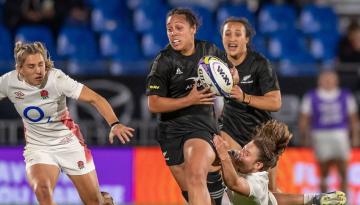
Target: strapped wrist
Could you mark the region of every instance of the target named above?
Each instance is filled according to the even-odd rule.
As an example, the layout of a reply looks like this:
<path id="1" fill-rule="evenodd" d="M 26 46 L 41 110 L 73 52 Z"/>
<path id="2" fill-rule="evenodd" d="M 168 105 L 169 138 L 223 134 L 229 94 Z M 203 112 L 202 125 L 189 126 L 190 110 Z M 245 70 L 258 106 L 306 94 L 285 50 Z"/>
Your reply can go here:
<path id="1" fill-rule="evenodd" d="M 110 128 L 113 128 L 115 125 L 120 124 L 122 124 L 118 121 L 111 123 Z"/>

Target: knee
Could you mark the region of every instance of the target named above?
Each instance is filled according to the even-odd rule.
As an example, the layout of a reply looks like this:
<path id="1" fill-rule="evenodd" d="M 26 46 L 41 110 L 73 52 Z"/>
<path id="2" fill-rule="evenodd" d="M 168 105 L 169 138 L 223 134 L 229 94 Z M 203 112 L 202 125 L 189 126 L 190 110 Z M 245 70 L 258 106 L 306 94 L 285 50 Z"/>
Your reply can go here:
<path id="1" fill-rule="evenodd" d="M 47 202 L 52 200 L 52 190 L 49 184 L 45 183 L 38 183 L 34 185 L 34 188 L 33 188 L 38 201 L 39 201 L 40 205 L 43 202 Z"/>
<path id="2" fill-rule="evenodd" d="M 188 185 L 192 186 L 193 185 L 197 185 L 201 184 L 206 185 L 206 182 L 207 174 L 206 170 L 201 169 L 192 167 L 188 167 L 185 171 L 186 180 Z"/>

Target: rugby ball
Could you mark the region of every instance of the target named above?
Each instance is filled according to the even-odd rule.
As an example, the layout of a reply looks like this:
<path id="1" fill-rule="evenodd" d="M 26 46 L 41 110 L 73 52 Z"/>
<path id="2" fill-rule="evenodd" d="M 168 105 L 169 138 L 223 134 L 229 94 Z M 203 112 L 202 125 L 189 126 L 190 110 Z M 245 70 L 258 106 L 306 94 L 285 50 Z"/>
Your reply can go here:
<path id="1" fill-rule="evenodd" d="M 200 59 L 200 60 L 198 64 L 198 68 L 197 72 L 199 80 L 201 85 L 205 87 L 210 87 L 210 90 L 220 96 L 222 96 L 229 97 L 231 89 L 232 89 L 233 85 L 233 81 L 232 76 L 230 72 L 230 70 L 224 62 L 220 59 L 216 57 L 212 56 L 205 56 Z"/>

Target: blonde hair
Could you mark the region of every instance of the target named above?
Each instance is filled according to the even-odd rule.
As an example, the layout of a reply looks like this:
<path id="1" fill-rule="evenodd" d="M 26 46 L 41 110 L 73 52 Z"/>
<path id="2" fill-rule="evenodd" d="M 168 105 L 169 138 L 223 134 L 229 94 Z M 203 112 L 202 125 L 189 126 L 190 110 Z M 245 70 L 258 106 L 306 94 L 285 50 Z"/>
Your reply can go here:
<path id="1" fill-rule="evenodd" d="M 42 55 L 45 62 L 45 68 L 47 71 L 51 69 L 54 65 L 46 48 L 41 42 L 26 43 L 20 42 L 22 41 L 17 41 L 15 44 L 14 53 L 15 65 L 16 69 L 18 69 L 22 67 L 28 55 L 38 54 Z"/>

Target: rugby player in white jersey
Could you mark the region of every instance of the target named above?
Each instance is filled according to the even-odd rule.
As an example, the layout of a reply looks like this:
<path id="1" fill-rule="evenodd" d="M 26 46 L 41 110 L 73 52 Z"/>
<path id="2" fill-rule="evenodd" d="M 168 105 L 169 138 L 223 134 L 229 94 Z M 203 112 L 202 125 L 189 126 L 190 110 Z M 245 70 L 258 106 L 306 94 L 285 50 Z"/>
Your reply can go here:
<path id="1" fill-rule="evenodd" d="M 90 151 L 86 146 L 78 125 L 72 120 L 66 105 L 66 97 L 86 102 L 94 106 L 111 127 L 109 138 L 111 144 L 115 136 L 123 143 L 128 142 L 133 135 L 133 129 L 120 123 L 109 103 L 102 97 L 84 85 L 64 74 L 61 70 L 55 69 L 46 49 L 40 42 L 28 43 L 17 42 L 14 51 L 15 64 L 16 69 L 1 76 L 0 81 L 0 99 L 7 97 L 14 105 L 17 111 L 22 118 L 24 124 L 26 145 L 24 151 L 24 156 L 26 164 L 26 172 L 29 184 L 33 190 L 40 205 L 54 205 L 55 203 L 52 197 L 60 171 L 68 175 L 78 192 L 83 203 L 87 205 L 98 205 L 103 203 L 95 168 Z"/>
<path id="2" fill-rule="evenodd" d="M 317 194 L 294 194 L 270 192 L 268 188 L 269 178 L 269 169 L 275 167 L 280 156 L 284 151 L 292 135 L 285 124 L 274 120 L 270 120 L 265 123 L 257 127 L 251 141 L 240 150 L 232 150 L 228 154 L 229 146 L 220 136 L 215 136 L 214 143 L 219 157 L 221 161 L 223 177 L 227 187 L 235 192 L 234 196 L 230 197 L 234 204 L 278 205 L 344 205 L 346 202 L 346 197 L 344 193 L 339 191 Z M 246 202 L 242 196 L 248 197 Z"/>

